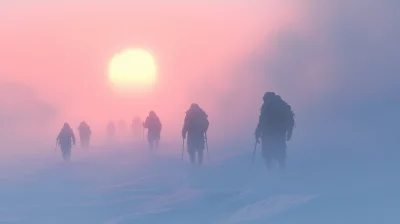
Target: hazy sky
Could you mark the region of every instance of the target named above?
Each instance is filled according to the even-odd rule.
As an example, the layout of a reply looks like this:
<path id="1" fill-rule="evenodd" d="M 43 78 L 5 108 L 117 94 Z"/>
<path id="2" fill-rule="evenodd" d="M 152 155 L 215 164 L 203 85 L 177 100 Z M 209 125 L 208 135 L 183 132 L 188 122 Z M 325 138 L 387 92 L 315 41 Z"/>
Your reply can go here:
<path id="1" fill-rule="evenodd" d="M 376 1 L 346 0 L 290 0 L 230 1 L 220 1 L 216 3 L 195 1 L 145 1 L 76 1 L 26 1 L 0 2 L 0 47 L 1 115 L 3 136 L 18 136 L 22 120 L 31 127 L 23 129 L 26 133 L 33 127 L 40 129 L 48 136 L 54 137 L 65 120 L 76 126 L 84 118 L 103 134 L 107 121 L 124 118 L 128 123 L 134 115 L 145 116 L 150 109 L 156 110 L 163 121 L 167 136 L 178 137 L 185 111 L 192 102 L 197 102 L 210 114 L 210 132 L 216 136 L 246 133 L 249 138 L 255 126 L 263 92 L 273 90 L 282 95 L 296 110 L 299 124 L 304 127 L 321 119 L 329 119 L 341 113 L 349 117 L 357 116 L 357 107 L 362 113 L 377 104 L 383 108 L 398 103 L 400 65 L 396 62 L 400 56 L 398 14 L 399 2 L 387 0 Z M 117 93 L 110 87 L 106 76 L 108 62 L 115 53 L 124 49 L 138 47 L 148 50 L 154 55 L 159 70 L 157 87 L 153 94 L 135 96 Z M 398 106 L 389 111 L 399 111 Z M 39 131 L 34 135 L 45 135 Z"/>

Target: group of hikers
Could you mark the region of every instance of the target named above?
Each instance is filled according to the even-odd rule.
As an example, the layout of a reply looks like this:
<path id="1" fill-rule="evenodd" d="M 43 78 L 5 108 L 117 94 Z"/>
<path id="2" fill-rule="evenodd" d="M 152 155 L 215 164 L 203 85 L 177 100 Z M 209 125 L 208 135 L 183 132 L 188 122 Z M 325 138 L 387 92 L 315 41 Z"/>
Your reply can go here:
<path id="1" fill-rule="evenodd" d="M 121 133 L 126 133 L 127 131 L 127 125 L 124 120 L 123 121 L 122 119 L 118 121 L 117 125 L 112 121 L 110 121 L 107 125 L 106 129 L 108 138 L 112 140 L 113 139 L 116 137 L 117 130 L 117 126 Z M 142 135 L 141 133 L 143 129 L 142 124 L 142 122 L 139 116 L 136 116 L 132 121 L 132 125 L 131 125 L 134 136 L 134 137 L 138 138 Z"/>
<path id="2" fill-rule="evenodd" d="M 285 102 L 281 97 L 273 92 L 266 92 L 263 97 L 263 103 L 260 112 L 259 121 L 255 131 L 255 146 L 261 143 L 262 155 L 268 168 L 272 168 L 274 160 L 278 162 L 281 169 L 284 169 L 286 165 L 286 142 L 291 139 L 295 124 L 294 113 L 290 105 Z M 183 142 L 187 141 L 187 151 L 192 164 L 202 165 L 203 161 L 203 154 L 207 141 L 207 133 L 209 126 L 208 115 L 198 104 L 192 103 L 188 111 L 187 109 L 182 130 L 182 136 Z M 150 149 L 158 148 L 162 129 L 162 125 L 160 119 L 154 111 L 150 111 L 144 123 L 143 122 L 141 127 L 148 130 L 147 137 Z M 60 145 L 64 160 L 69 160 L 72 146 L 75 145 L 76 141 L 74 134 L 68 123 L 65 123 L 57 138 L 57 144 Z M 82 147 L 89 147 L 91 132 L 90 127 L 83 121 L 78 128 Z M 142 131 L 138 128 L 142 121 L 137 117 L 133 120 L 132 125 L 136 133 Z M 115 130 L 114 124 L 110 123 L 107 128 L 109 134 L 113 134 Z"/>
<path id="3" fill-rule="evenodd" d="M 71 148 L 76 145 L 76 139 L 74 133 L 72 129 L 68 123 L 64 123 L 64 124 L 56 139 L 56 146 L 60 146 L 62 154 L 63 159 L 65 160 L 69 160 L 71 155 Z M 92 132 L 88 124 L 84 121 L 82 121 L 79 126 L 78 128 L 81 146 L 82 147 L 84 148 L 89 147 L 90 143 L 90 139 Z"/>

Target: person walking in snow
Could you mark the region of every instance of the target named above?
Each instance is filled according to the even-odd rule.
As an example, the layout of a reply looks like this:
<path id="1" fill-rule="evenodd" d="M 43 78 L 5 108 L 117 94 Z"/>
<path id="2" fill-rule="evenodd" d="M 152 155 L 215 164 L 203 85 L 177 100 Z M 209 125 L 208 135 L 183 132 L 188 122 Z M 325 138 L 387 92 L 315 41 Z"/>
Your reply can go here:
<path id="1" fill-rule="evenodd" d="M 86 148 L 89 147 L 90 143 L 91 134 L 92 134 L 91 130 L 88 124 L 84 121 L 82 121 L 79 126 L 78 128 L 80 139 L 81 146 L 82 148 Z"/>
<path id="2" fill-rule="evenodd" d="M 197 154 L 197 161 L 198 165 L 202 165 L 206 139 L 206 133 L 208 129 L 209 125 L 208 116 L 204 110 L 200 108 L 198 104 L 193 103 L 190 107 L 186 114 L 182 131 L 182 135 L 183 141 L 187 138 L 187 151 L 189 155 L 192 165 L 196 164 L 196 152 Z"/>
<path id="3" fill-rule="evenodd" d="M 158 148 L 159 144 L 162 127 L 161 121 L 154 111 L 150 111 L 148 116 L 145 121 L 143 125 L 143 128 L 148 129 L 148 132 L 147 137 L 150 149 L 151 150 L 152 150 L 155 148 L 153 147 Z"/>
<path id="4" fill-rule="evenodd" d="M 60 146 L 62 152 L 62 156 L 64 160 L 69 161 L 70 159 L 71 154 L 71 150 L 72 146 L 75 146 L 76 142 L 75 136 L 72 129 L 71 128 L 68 123 L 64 123 L 63 127 L 58 135 L 56 139 L 56 145 L 59 146 Z"/>
<path id="5" fill-rule="evenodd" d="M 272 168 L 272 164 L 274 160 L 278 161 L 280 168 L 283 169 L 286 167 L 286 149 L 287 147 L 286 142 L 291 140 L 292 135 L 295 124 L 294 117 L 294 113 L 289 105 L 278 95 L 273 92 L 265 92 L 263 99 L 264 102 L 262 106 L 258 124 L 255 133 L 256 144 L 260 143 L 260 137 L 261 141 L 262 155 L 264 158 L 268 168 Z"/>

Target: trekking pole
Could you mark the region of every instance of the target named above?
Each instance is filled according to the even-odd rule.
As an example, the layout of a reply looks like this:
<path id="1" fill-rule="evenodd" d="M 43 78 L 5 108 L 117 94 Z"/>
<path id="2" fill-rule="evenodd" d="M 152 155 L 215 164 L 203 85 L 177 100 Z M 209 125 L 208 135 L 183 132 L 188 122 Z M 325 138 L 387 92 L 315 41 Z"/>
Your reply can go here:
<path id="1" fill-rule="evenodd" d="M 254 147 L 252 158 L 252 162 L 251 165 L 252 167 L 254 162 L 255 156 L 255 155 L 257 147 L 258 142 L 256 140 Z"/>
<path id="2" fill-rule="evenodd" d="M 205 141 L 207 153 L 207 156 L 209 163 L 211 162 L 209 154 L 208 142 L 207 133 L 205 133 Z"/>
<path id="3" fill-rule="evenodd" d="M 181 156 L 182 163 L 183 165 L 184 152 L 185 140 L 183 137 L 182 151 L 182 158 Z"/>

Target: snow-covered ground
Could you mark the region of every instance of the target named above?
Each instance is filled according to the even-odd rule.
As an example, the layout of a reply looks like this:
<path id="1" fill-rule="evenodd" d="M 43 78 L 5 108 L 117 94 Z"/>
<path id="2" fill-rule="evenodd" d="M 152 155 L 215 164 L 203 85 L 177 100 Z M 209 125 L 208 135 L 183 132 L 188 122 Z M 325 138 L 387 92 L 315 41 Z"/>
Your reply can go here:
<path id="1" fill-rule="evenodd" d="M 120 224 L 124 223 L 175 224 L 213 223 L 217 224 L 240 223 L 318 224 L 357 223 L 391 224 L 400 223 L 400 188 L 398 172 L 400 167 L 397 162 L 399 153 L 395 150 L 389 155 L 377 154 L 378 150 L 367 150 L 361 155 L 358 150 L 351 150 L 347 148 L 322 150 L 318 153 L 314 150 L 301 150 L 296 146 L 291 145 L 287 170 L 283 172 L 276 171 L 267 172 L 258 151 L 255 163 L 251 168 L 252 144 L 236 144 L 232 147 L 210 143 L 210 153 L 211 161 L 206 158 L 204 167 L 198 169 L 190 166 L 186 154 L 182 165 L 180 145 L 164 144 L 157 152 L 149 153 L 145 145 L 96 146 L 88 150 L 76 148 L 73 153 L 72 161 L 68 163 L 62 162 L 60 153 L 50 152 L 28 158 L 2 166 L 0 174 L 0 223 L 77 224 Z"/>

